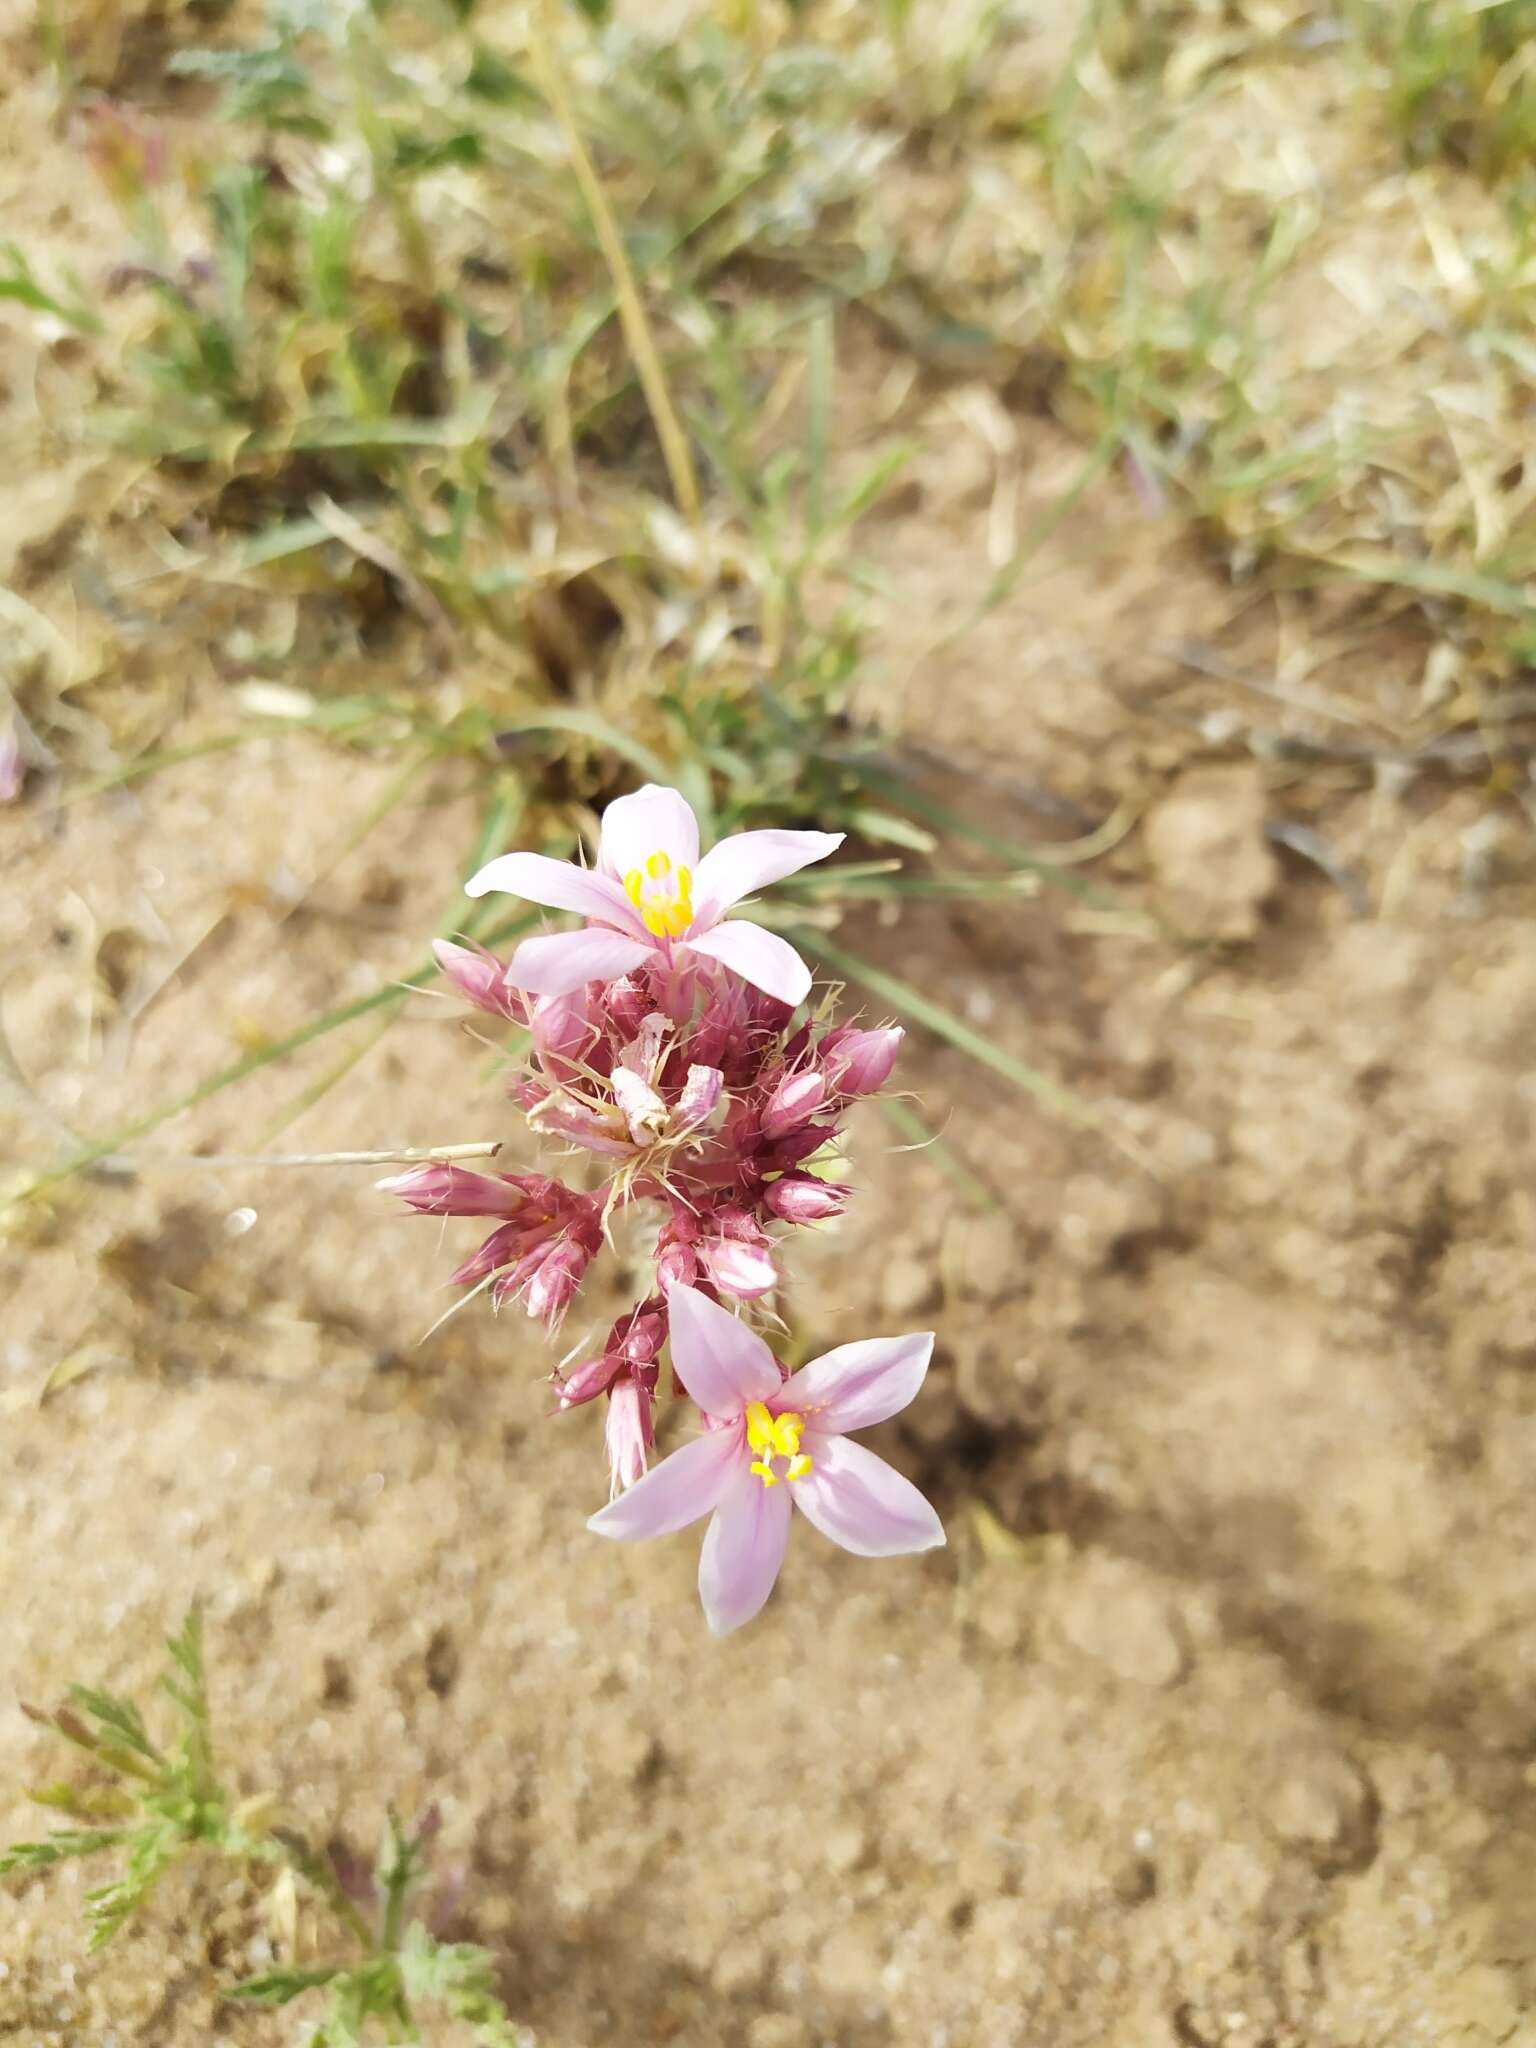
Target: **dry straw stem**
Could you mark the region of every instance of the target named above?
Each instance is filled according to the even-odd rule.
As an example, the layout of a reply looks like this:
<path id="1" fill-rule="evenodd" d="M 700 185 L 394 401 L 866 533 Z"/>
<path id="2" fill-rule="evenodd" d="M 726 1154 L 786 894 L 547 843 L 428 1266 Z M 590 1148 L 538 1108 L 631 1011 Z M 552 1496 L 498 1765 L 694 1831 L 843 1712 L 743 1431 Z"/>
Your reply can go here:
<path id="1" fill-rule="evenodd" d="M 593 226 L 613 282 L 620 318 L 638 377 L 658 435 L 677 505 L 690 524 L 697 529 L 701 515 L 701 499 L 689 444 L 674 406 L 662 362 L 607 195 L 585 143 L 549 29 L 553 10 L 551 0 L 541 0 L 530 21 L 530 53 L 538 82 L 565 137 L 573 170 L 591 215 Z"/>

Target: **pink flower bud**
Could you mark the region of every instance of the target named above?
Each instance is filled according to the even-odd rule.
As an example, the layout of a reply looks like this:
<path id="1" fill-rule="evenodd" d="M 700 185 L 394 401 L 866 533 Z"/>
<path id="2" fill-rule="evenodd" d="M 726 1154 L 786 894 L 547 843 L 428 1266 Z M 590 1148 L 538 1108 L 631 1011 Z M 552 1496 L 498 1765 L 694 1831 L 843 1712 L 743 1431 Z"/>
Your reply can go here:
<path id="1" fill-rule="evenodd" d="M 541 1067 L 554 1079 L 561 1082 L 573 1079 L 581 1066 L 593 1064 L 592 1056 L 597 1049 L 598 1033 L 588 1014 L 583 990 L 569 995 L 537 1000 L 533 1009 L 531 1028 L 534 1049 Z"/>
<path id="2" fill-rule="evenodd" d="M 616 1381 L 610 1390 L 605 1435 L 610 1472 L 611 1494 L 615 1496 L 645 1475 L 649 1451 L 654 1441 L 652 1414 L 654 1394 L 632 1373 Z"/>
<path id="3" fill-rule="evenodd" d="M 832 1122 L 810 1123 L 757 1154 L 756 1164 L 761 1172 L 782 1171 L 797 1165 L 817 1152 L 838 1134 L 838 1126 Z"/>
<path id="4" fill-rule="evenodd" d="M 636 1367 L 652 1366 L 667 1340 L 667 1320 L 664 1308 L 644 1303 L 614 1324 L 608 1347 Z"/>
<path id="5" fill-rule="evenodd" d="M 870 1029 L 850 1029 L 831 1033 L 821 1046 L 822 1066 L 832 1087 L 847 1098 L 858 1098 L 877 1092 L 889 1078 L 904 1037 L 902 1027 L 887 1026 Z"/>
<path id="6" fill-rule="evenodd" d="M 637 1038 L 647 1018 L 654 1010 L 653 1000 L 645 986 L 633 976 L 624 976 L 608 985 L 602 992 L 601 1003 L 612 1025 L 614 1034 L 620 1043 L 627 1043 Z"/>
<path id="7" fill-rule="evenodd" d="M 448 1285 L 476 1286 L 491 1274 L 517 1258 L 527 1241 L 527 1233 L 518 1223 L 506 1223 L 491 1233 L 476 1251 L 451 1274 Z"/>
<path id="8" fill-rule="evenodd" d="M 739 1298 L 756 1299 L 772 1290 L 778 1278 L 767 1239 L 752 1219 L 741 1212 L 733 1212 L 721 1218 L 721 1233 L 700 1243 L 698 1255 L 705 1274 L 716 1287 Z"/>
<path id="9" fill-rule="evenodd" d="M 505 964 L 483 948 L 462 946 L 439 938 L 433 942 L 433 951 L 441 971 L 471 1003 L 481 1010 L 515 1023 L 527 1023 L 527 1007 L 521 995 L 505 985 Z"/>
<path id="10" fill-rule="evenodd" d="M 622 1368 L 623 1361 L 616 1357 L 606 1355 L 575 1367 L 558 1385 L 558 1402 L 562 1410 L 589 1402 L 607 1391 Z"/>
<path id="11" fill-rule="evenodd" d="M 524 1184 L 516 1176 L 488 1176 L 445 1162 L 432 1162 L 377 1181 L 377 1189 L 400 1196 L 412 1211 L 418 1214 L 511 1217 L 520 1214 L 529 1200 Z"/>
<path id="12" fill-rule="evenodd" d="M 656 1282 L 663 1290 L 674 1285 L 694 1286 L 697 1282 L 699 1269 L 698 1258 L 693 1248 L 684 1243 L 672 1241 L 659 1250 L 656 1259 Z"/>
<path id="13" fill-rule="evenodd" d="M 708 1121 L 720 1102 L 723 1086 L 723 1075 L 717 1067 L 694 1064 L 689 1067 L 686 1081 L 679 1095 L 673 1120 L 680 1129 L 693 1128 Z"/>
<path id="14" fill-rule="evenodd" d="M 826 1097 L 827 1085 L 821 1072 L 806 1070 L 787 1077 L 775 1088 L 762 1115 L 762 1133 L 771 1141 L 783 1138 L 803 1125 L 816 1115 Z"/>
<path id="15" fill-rule="evenodd" d="M 853 1190 L 845 1185 L 829 1183 L 804 1173 L 791 1173 L 767 1186 L 763 1198 L 764 1204 L 772 1214 L 789 1223 L 806 1224 L 826 1219 L 840 1213 Z"/>
<path id="16" fill-rule="evenodd" d="M 575 1296 L 593 1254 L 573 1238 L 567 1238 L 542 1255 L 527 1280 L 523 1299 L 529 1315 L 552 1325 L 561 1320 Z"/>

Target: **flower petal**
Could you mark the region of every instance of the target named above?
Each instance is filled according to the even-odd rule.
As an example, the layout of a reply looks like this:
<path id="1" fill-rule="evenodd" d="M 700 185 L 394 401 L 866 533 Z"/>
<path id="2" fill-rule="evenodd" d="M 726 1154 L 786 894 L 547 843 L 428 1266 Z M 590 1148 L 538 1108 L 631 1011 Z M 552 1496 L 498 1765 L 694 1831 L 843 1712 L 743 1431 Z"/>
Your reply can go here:
<path id="1" fill-rule="evenodd" d="M 716 844 L 698 864 L 694 878 L 693 893 L 700 923 L 707 925 L 719 920 L 724 911 L 747 895 L 780 880 L 814 862 L 826 858 L 843 843 L 844 834 L 765 829 L 732 835 Z"/>
<path id="2" fill-rule="evenodd" d="M 689 1394 L 706 1414 L 733 1420 L 741 1415 L 749 1403 L 776 1395 L 782 1383 L 778 1365 L 765 1342 L 734 1315 L 696 1289 L 678 1284 L 667 1290 L 673 1368 Z"/>
<path id="3" fill-rule="evenodd" d="M 665 853 L 675 867 L 695 868 L 699 862 L 699 831 L 693 810 L 676 790 L 650 783 L 634 794 L 610 802 L 602 815 L 599 863 L 602 872 L 622 884 L 624 876 L 636 868 L 643 870 L 651 854 Z"/>
<path id="4" fill-rule="evenodd" d="M 505 975 L 509 986 L 550 998 L 567 994 L 591 980 L 608 980 L 623 974 L 650 958 L 655 948 L 648 944 L 596 926 L 581 930 L 551 934 L 523 940 L 514 953 Z"/>
<path id="5" fill-rule="evenodd" d="M 933 1333 L 925 1332 L 890 1338 L 865 1340 L 844 1345 L 808 1363 L 785 1384 L 773 1406 L 802 1414 L 813 1429 L 834 1435 L 874 1426 L 905 1408 L 919 1392 L 928 1367 L 934 1341 Z"/>
<path id="6" fill-rule="evenodd" d="M 801 957 L 784 939 L 747 920 L 732 920 L 697 934 L 690 934 L 684 943 L 693 950 L 715 959 L 756 987 L 793 1008 L 803 1001 L 811 986 L 811 971 Z"/>
<path id="7" fill-rule="evenodd" d="M 916 1487 L 882 1459 L 843 1435 L 821 1436 L 808 1433 L 803 1442 L 814 1463 L 809 1475 L 787 1483 L 796 1505 L 822 1534 L 855 1555 L 878 1557 L 921 1551 L 945 1544 L 945 1533 L 935 1510 Z"/>
<path id="8" fill-rule="evenodd" d="M 467 882 L 464 893 L 475 898 L 491 892 L 509 893 L 546 907 L 569 911 L 622 930 L 640 939 L 645 932 L 621 886 L 608 876 L 570 863 L 527 852 L 515 852 L 498 856 Z"/>
<path id="9" fill-rule="evenodd" d="M 791 1504 L 786 1485 L 766 1486 L 747 1470 L 738 1468 L 723 1492 L 704 1540 L 699 1563 L 699 1590 L 708 1626 L 715 1635 L 725 1635 L 754 1617 L 768 1599 L 784 1557 L 791 1518 Z"/>
<path id="10" fill-rule="evenodd" d="M 743 1465 L 743 1446 L 736 1432 L 715 1430 L 685 1444 L 661 1461 L 626 1491 L 588 1519 L 588 1530 L 624 1542 L 670 1534 L 689 1525 L 716 1507 L 735 1469 Z"/>

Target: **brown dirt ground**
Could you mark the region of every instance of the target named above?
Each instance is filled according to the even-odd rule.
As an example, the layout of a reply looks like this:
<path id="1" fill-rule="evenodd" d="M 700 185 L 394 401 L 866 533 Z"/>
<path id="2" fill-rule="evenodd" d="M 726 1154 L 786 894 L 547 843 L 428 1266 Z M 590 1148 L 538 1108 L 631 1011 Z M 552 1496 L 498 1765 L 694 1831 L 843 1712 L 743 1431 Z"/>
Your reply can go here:
<path id="1" fill-rule="evenodd" d="M 1216 946 L 1194 951 L 1048 892 L 1009 908 L 932 909 L 842 934 L 1083 1095 L 1150 1165 L 990 1084 L 956 1054 L 913 1043 L 904 1078 L 1002 1201 L 978 1215 L 871 1113 L 855 1135 L 864 1198 L 806 1262 L 796 1310 L 811 1342 L 933 1322 L 940 1361 L 920 1404 L 880 1445 L 939 1500 L 951 1548 L 917 1562 L 869 1566 L 798 1533 L 778 1596 L 753 1629 L 716 1645 L 696 1612 L 692 1536 L 633 1552 L 594 1543 L 581 1526 L 602 1485 L 594 1415 L 546 1420 L 544 1349 L 524 1322 L 471 1311 L 416 1348 L 439 1303 L 445 1248 L 353 1177 L 158 1165 L 72 1184 L 0 1243 L 5 1685 L 41 1699 L 77 1675 L 143 1687 L 189 1598 L 208 1602 L 223 1752 L 242 1791 L 273 1785 L 314 1827 L 370 1841 L 387 1802 L 440 1804 L 460 1928 L 503 1956 L 506 1995 L 544 2047 L 821 2048 L 1430 2048 L 1536 2044 L 1535 1300 L 1529 1155 L 1536 992 L 1528 875 L 1487 867 L 1486 799 L 1450 784 L 1366 782 L 1347 760 L 1293 770 L 1269 746 L 1282 714 L 1207 684 L 1147 708 L 1173 675 L 1163 644 L 1197 638 L 1261 678 L 1306 653 L 1312 685 L 1384 716 L 1418 690 L 1425 649 L 1334 608 L 1245 599 L 1110 478 L 1072 516 L 1010 601 L 956 647 L 921 653 L 982 587 L 996 467 L 940 389 L 911 400 L 935 450 L 868 546 L 892 593 L 869 667 L 870 706 L 939 761 L 938 785 L 1017 837 L 1068 839 L 1128 804 L 1129 836 L 1090 874 Z M 27 1087 L 6 1087 L 4 1158 L 32 1162 L 182 1088 L 250 1043 L 414 966 L 464 853 L 470 813 L 443 788 L 335 862 L 390 771 L 274 740 L 81 803 L 42 783 L 4 822 L 0 1019 Z M 28 2048 L 256 2048 L 302 2037 L 293 2018 L 230 2015 L 218 1990 L 268 1953 L 259 1897 L 177 1878 L 108 1955 L 88 1960 L 69 1875 L 0 1891 L 0 2037 Z M 280 1143 L 337 1147 L 501 1135 L 483 1065 L 444 1004 L 425 996 Z M 155 1135 L 146 1151 L 250 1150 L 337 1056 L 336 1040 Z M 57 1761 L 20 1713 L 0 1710 L 0 1840 L 36 1830 L 22 1793 Z M 1036 420 L 1012 422 L 1025 518 L 1081 459 Z M 1364 888 L 1372 913 L 1263 833 L 1274 819 L 1311 827 Z M 9 424 L 32 418 L 17 326 L 5 329 Z M 195 663 L 184 677 L 193 720 L 215 717 L 219 682 Z M 40 1406 L 34 1392 L 61 1361 L 87 1369 Z"/>

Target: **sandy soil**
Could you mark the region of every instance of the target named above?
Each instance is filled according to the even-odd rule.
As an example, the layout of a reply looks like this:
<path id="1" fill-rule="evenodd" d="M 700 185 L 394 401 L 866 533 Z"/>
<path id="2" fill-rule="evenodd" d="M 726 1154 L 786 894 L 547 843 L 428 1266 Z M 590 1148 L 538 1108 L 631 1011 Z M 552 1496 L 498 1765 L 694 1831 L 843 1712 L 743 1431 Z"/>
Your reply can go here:
<path id="1" fill-rule="evenodd" d="M 1299 776 L 1253 741 L 1264 714 L 1209 684 L 1147 706 L 1173 674 L 1163 643 L 1197 638 L 1261 679 L 1303 642 L 1340 698 L 1384 713 L 1418 689 L 1424 648 L 1361 634 L 1348 612 L 1249 606 L 1111 477 L 1093 490 L 1010 601 L 957 648 L 913 658 L 980 590 L 997 478 L 936 391 L 918 420 L 937 448 L 869 546 L 893 594 L 867 687 L 897 737 L 937 757 L 936 784 L 1018 838 L 1070 840 L 1126 805 L 1127 836 L 1093 872 L 1204 948 L 1047 892 L 1008 908 L 932 909 L 840 933 L 1090 1100 L 1101 1132 L 1047 1116 L 952 1054 L 913 1042 L 903 1078 L 999 1197 L 981 1213 L 871 1112 L 856 1133 L 863 1198 L 806 1262 L 796 1311 L 812 1343 L 933 1323 L 940 1361 L 921 1402 L 879 1445 L 940 1502 L 951 1547 L 913 1563 L 861 1564 L 800 1530 L 773 1606 L 740 1638 L 711 1642 L 693 1599 L 694 1538 L 629 1552 L 583 1533 L 604 1481 L 594 1416 L 547 1419 L 542 1345 L 524 1322 L 472 1310 L 417 1346 L 441 1304 L 446 1248 L 354 1177 L 167 1163 L 82 1179 L 7 1221 L 0 1245 L 4 1686 L 36 1699 L 81 1675 L 142 1688 L 190 1597 L 207 1601 L 223 1749 L 241 1789 L 274 1786 L 315 1828 L 370 1843 L 387 1803 L 440 1803 L 457 1926 L 502 1956 L 507 1997 L 546 2048 L 653 2043 L 754 2048 L 1485 2048 L 1536 2045 L 1533 1198 L 1527 1181 L 1536 1000 L 1529 874 L 1489 867 L 1483 795 L 1427 780 L 1401 789 L 1334 761 Z M 271 740 L 78 803 L 43 781 L 4 822 L 0 1016 L 21 1079 L 3 1084 L 4 1159 L 34 1163 L 183 1088 L 254 1042 L 415 966 L 462 858 L 472 819 L 445 784 L 338 859 L 391 770 Z M 112 1952 L 88 1961 L 69 1876 L 0 1891 L 0 2037 L 28 2048 L 242 2048 L 303 2038 L 294 2017 L 231 2016 L 218 1991 L 268 1954 L 259 1895 L 176 1879 Z M 279 1142 L 320 1148 L 512 1135 L 449 1005 L 424 995 Z M 156 1134 L 144 1153 L 258 1150 L 353 1038 L 314 1049 Z M 57 1768 L 38 1730 L 0 1705 L 0 1837 L 36 1830 L 22 1790 Z M 1026 515 L 1081 459 L 1035 421 L 1015 422 Z M 1265 833 L 1275 822 L 1310 828 L 1367 905 Z M 52 614 L 79 574 L 44 553 L 17 587 Z M 196 662 L 182 678 L 194 722 L 217 720 L 220 681 Z M 10 423 L 35 413 L 15 327 L 6 340 Z"/>

